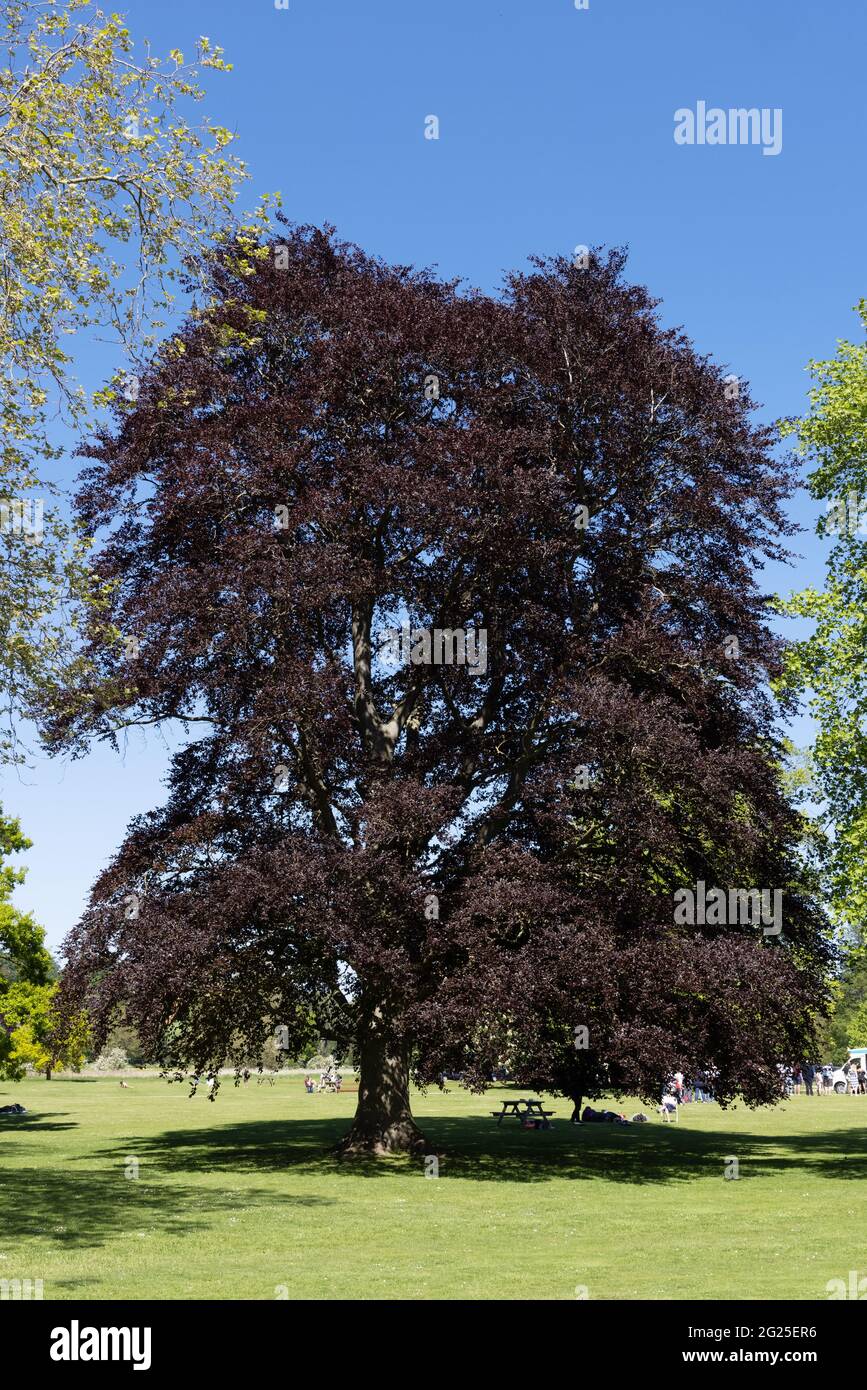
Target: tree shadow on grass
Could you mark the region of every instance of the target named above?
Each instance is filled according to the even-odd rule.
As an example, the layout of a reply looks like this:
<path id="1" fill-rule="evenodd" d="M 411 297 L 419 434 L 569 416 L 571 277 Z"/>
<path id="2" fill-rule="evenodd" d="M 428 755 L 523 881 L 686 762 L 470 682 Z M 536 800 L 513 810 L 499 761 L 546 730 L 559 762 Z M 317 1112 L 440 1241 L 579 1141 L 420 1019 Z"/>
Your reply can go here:
<path id="1" fill-rule="evenodd" d="M 59 1122 L 53 1119 L 44 1119 L 37 1115 L 29 1114 L 25 1116 L 19 1116 L 1 1120 L 0 1134 L 18 1134 L 36 1131 L 54 1131 L 77 1128 L 79 1122 L 74 1120 L 64 1121 Z"/>
<path id="2" fill-rule="evenodd" d="M 28 1112 L 27 1115 L 7 1118 L 0 1117 L 0 1157 L 7 1158 L 13 1152 L 18 1156 L 24 1151 L 38 1152 L 38 1141 L 28 1142 L 28 1136 L 48 1132 L 55 1132 L 78 1128 L 78 1122 L 74 1120 L 61 1120 L 56 1117 L 67 1112 L 49 1112 L 45 1118 L 38 1113 Z"/>
<path id="3" fill-rule="evenodd" d="M 119 1163 L 110 1171 L 72 1172 L 68 1166 L 56 1170 L 37 1168 L 0 1169 L 0 1226 L 4 1240 L 39 1237 L 70 1249 L 96 1247 L 117 1236 L 140 1231 L 180 1237 L 211 1228 L 215 1216 L 251 1207 L 285 1207 L 331 1205 L 335 1199 L 312 1196 L 295 1196 L 246 1188 L 241 1192 L 220 1192 L 194 1184 L 150 1182 L 145 1178 L 127 1179 Z"/>
<path id="4" fill-rule="evenodd" d="M 421 1122 L 428 1141 L 427 1154 L 440 1157 L 439 1175 L 489 1182 L 542 1182 L 552 1179 L 601 1180 L 645 1185 L 723 1176 L 725 1164 L 732 1156 L 738 1159 L 740 1179 L 799 1173 L 818 1178 L 867 1179 L 867 1129 L 842 1129 L 795 1135 L 694 1131 L 673 1126 L 571 1125 L 562 1121 L 549 1131 L 508 1130 L 478 1117 L 424 1117 Z M 144 1157 L 162 1173 L 209 1171 L 281 1171 L 291 1174 L 382 1176 L 424 1172 L 424 1156 L 377 1159 L 340 1159 L 331 1152 L 346 1129 L 346 1119 L 339 1118 L 257 1121 L 198 1129 L 175 1130 L 124 1141 L 128 1151 Z M 117 1161 L 119 1146 L 103 1152 Z"/>

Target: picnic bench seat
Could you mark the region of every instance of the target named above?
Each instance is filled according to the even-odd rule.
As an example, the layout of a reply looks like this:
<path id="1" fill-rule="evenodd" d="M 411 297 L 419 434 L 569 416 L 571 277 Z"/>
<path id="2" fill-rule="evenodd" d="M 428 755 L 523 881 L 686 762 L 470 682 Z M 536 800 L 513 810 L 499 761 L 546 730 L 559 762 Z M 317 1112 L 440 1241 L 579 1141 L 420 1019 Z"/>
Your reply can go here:
<path id="1" fill-rule="evenodd" d="M 534 1115 L 538 1116 L 551 1117 L 556 1113 L 552 1110 L 533 1110 L 503 1112 L 502 1110 L 489 1112 L 494 1118 L 502 1118 L 505 1112 L 509 1115 L 513 1114 L 518 1118 L 523 1118 Z"/>
<path id="2" fill-rule="evenodd" d="M 514 1117 L 520 1121 L 533 1120 L 546 1120 L 554 1114 L 554 1110 L 545 1110 L 540 1100 L 523 1098 L 515 1100 L 503 1100 L 500 1110 L 490 1112 L 499 1125 L 504 1117 Z"/>

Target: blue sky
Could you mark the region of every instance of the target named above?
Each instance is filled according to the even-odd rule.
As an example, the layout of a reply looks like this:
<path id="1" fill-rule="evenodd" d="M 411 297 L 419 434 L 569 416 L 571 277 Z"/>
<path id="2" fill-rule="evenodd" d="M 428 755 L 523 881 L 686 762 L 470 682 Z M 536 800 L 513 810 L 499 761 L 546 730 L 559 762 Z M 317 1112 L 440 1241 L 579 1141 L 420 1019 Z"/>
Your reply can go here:
<path id="1" fill-rule="evenodd" d="M 832 354 L 837 340 L 860 332 L 852 307 L 867 290 L 863 259 L 865 219 L 863 57 L 867 44 L 867 8 L 855 0 L 832 6 L 801 0 L 735 0 L 709 5 L 690 0 L 591 0 L 587 11 L 566 0 L 294 0 L 283 10 L 265 0 L 117 0 L 133 34 L 161 52 L 176 46 L 189 53 L 199 33 L 223 45 L 235 71 L 209 80 L 208 115 L 235 130 L 252 175 L 240 202 L 249 207 L 260 192 L 281 190 L 286 213 L 297 222 L 334 222 L 342 236 L 391 261 L 431 266 L 490 291 L 531 253 L 571 252 L 577 244 L 627 244 L 630 276 L 659 296 L 664 321 L 683 325 L 696 344 L 749 383 L 766 419 L 796 413 L 804 406 L 807 360 Z M 82 910 L 91 882 L 117 846 L 131 816 L 161 800 L 168 741 L 152 732 L 131 737 L 122 757 L 102 747 L 75 764 L 36 758 L 32 769 L 5 773 L 2 800 L 35 842 L 19 904 L 35 909 L 55 949 Z M 674 112 L 700 101 L 711 107 L 781 108 L 783 140 L 780 154 L 766 157 L 759 146 L 676 145 Z M 808 533 L 800 543 L 804 558 L 791 573 L 770 575 L 769 588 L 822 581 L 824 546 Z M 801 496 L 792 515 L 812 529 L 817 508 Z M 439 118 L 440 139 L 424 139 L 425 118 Z"/>

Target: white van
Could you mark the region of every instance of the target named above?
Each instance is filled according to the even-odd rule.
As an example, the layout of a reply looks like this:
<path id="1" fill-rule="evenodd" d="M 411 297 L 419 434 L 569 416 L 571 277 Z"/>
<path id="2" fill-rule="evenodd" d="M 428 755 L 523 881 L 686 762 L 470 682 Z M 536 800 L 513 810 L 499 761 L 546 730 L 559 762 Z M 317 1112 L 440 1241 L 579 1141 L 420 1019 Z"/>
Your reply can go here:
<path id="1" fill-rule="evenodd" d="M 832 1066 L 832 1072 L 830 1080 L 834 1092 L 838 1094 L 844 1094 L 848 1089 L 848 1075 L 839 1067 Z M 825 1066 L 820 1066 L 819 1071 L 825 1075 Z"/>

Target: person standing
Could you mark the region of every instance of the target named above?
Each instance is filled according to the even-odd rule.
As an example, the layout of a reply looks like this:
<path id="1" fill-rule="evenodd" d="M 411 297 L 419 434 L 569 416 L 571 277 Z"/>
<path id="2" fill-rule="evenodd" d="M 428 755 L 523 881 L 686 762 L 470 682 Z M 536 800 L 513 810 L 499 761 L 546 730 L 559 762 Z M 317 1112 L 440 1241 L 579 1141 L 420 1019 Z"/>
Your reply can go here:
<path id="1" fill-rule="evenodd" d="M 806 1095 L 813 1096 L 813 1083 L 815 1076 L 816 1070 L 812 1063 L 805 1063 L 802 1068 L 802 1072 L 805 1088 Z"/>

